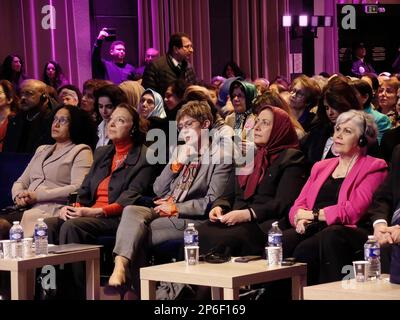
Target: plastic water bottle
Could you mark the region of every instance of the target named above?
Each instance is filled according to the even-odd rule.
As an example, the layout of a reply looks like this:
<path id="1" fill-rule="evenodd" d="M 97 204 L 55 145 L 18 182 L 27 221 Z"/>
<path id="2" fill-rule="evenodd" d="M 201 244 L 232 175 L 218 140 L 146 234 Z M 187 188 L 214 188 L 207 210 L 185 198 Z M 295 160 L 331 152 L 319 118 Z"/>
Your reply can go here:
<path id="1" fill-rule="evenodd" d="M 199 259 L 199 241 L 198 232 L 195 228 L 193 223 L 189 223 L 187 227 L 184 232 L 185 258 L 187 265 L 195 265 L 198 263 Z"/>
<path id="2" fill-rule="evenodd" d="M 12 241 L 11 248 L 11 252 L 12 258 L 22 258 L 23 256 L 23 247 L 22 240 L 24 237 L 24 232 L 22 226 L 21 226 L 19 221 L 14 221 L 12 227 L 9 232 L 9 236 L 11 241 Z"/>
<path id="3" fill-rule="evenodd" d="M 267 257 L 269 265 L 277 265 L 281 264 L 282 260 L 282 232 L 278 226 L 278 222 L 277 221 L 272 224 L 272 228 L 269 230 L 268 235 L 268 246 L 269 248 L 267 253 Z M 278 249 L 276 249 L 272 248 L 274 247 Z"/>
<path id="4" fill-rule="evenodd" d="M 48 228 L 43 218 L 38 218 L 36 225 L 35 223 L 34 233 L 35 247 L 35 251 L 36 255 L 47 255 L 48 253 L 48 235 L 47 230 Z"/>
<path id="5" fill-rule="evenodd" d="M 199 245 L 199 241 L 198 232 L 194 226 L 194 223 L 188 223 L 188 225 L 184 232 L 184 245 L 187 246 L 197 246 Z"/>
<path id="6" fill-rule="evenodd" d="M 378 242 L 374 237 L 373 235 L 369 236 L 368 235 L 368 239 L 364 246 L 364 256 L 365 260 L 369 262 L 369 274 L 368 279 L 371 280 L 379 279 L 381 274 L 380 250 L 380 247 Z"/>

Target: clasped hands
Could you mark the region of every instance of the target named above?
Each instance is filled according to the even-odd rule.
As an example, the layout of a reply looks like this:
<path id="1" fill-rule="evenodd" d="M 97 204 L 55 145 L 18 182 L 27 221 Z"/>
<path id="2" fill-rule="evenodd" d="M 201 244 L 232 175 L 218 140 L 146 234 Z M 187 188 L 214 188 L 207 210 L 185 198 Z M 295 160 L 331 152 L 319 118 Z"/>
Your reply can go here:
<path id="1" fill-rule="evenodd" d="M 177 209 L 172 197 L 170 195 L 169 197 L 158 199 L 153 202 L 157 205 L 154 209 L 157 214 L 161 217 L 165 217 L 176 216 L 177 214 Z"/>
<path id="2" fill-rule="evenodd" d="M 312 222 L 314 218 L 312 210 L 299 209 L 296 214 L 294 218 L 294 221 L 296 232 L 300 234 L 304 234 L 306 230 L 306 226 Z"/>
<path id="3" fill-rule="evenodd" d="M 221 207 L 217 206 L 212 209 L 209 213 L 209 220 L 212 222 L 219 222 L 229 226 L 232 226 L 243 222 L 247 222 L 251 221 L 251 213 L 249 209 L 239 210 L 234 210 L 229 212 L 225 214 L 223 214 L 223 210 Z"/>
<path id="4" fill-rule="evenodd" d="M 37 203 L 37 197 L 35 192 L 33 192 L 25 190 L 25 191 L 20 192 L 15 198 L 15 204 L 19 207 L 23 207 L 21 208 Z"/>
<path id="5" fill-rule="evenodd" d="M 374 234 L 375 240 L 376 238 L 380 245 L 387 244 L 400 243 L 400 225 L 388 226 L 384 223 L 379 223 L 374 226 Z"/>
<path id="6" fill-rule="evenodd" d="M 104 212 L 102 208 L 97 208 L 79 207 L 65 206 L 61 208 L 59 218 L 65 221 L 69 219 L 73 219 L 83 217 L 97 217 L 101 216 L 105 213 Z"/>

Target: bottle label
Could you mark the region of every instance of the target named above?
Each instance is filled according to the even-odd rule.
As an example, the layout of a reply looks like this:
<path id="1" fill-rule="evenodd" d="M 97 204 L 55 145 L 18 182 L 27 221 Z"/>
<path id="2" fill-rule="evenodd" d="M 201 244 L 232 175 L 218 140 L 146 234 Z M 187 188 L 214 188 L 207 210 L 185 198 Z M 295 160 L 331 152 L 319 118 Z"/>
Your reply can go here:
<path id="1" fill-rule="evenodd" d="M 46 232 L 47 234 L 46 230 L 42 230 L 44 229 L 40 230 L 36 230 L 36 236 L 41 236 L 39 237 L 46 236 Z"/>
<path id="2" fill-rule="evenodd" d="M 189 234 L 184 236 L 184 240 L 185 244 L 199 243 L 198 242 L 198 235 L 194 234 Z"/>
<path id="3" fill-rule="evenodd" d="M 269 234 L 268 237 L 268 245 L 271 246 L 281 246 L 282 242 L 282 235 L 280 234 Z"/>
<path id="4" fill-rule="evenodd" d="M 377 248 L 366 248 L 364 252 L 365 258 L 375 258 L 380 257 L 380 249 L 379 247 Z"/>
<path id="5" fill-rule="evenodd" d="M 11 238 L 13 240 L 18 240 L 22 239 L 22 234 L 20 233 L 12 233 Z"/>

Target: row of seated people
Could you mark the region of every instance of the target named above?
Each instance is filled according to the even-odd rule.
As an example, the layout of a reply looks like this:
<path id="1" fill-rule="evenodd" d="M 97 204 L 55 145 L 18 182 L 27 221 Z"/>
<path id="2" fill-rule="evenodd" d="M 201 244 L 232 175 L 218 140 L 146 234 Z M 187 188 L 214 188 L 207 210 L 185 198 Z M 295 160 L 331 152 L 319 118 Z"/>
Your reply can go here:
<path id="1" fill-rule="evenodd" d="M 124 104 L 119 105 L 112 114 L 108 127 L 109 135 L 114 144 L 97 149 L 89 174 L 82 181 L 77 206 L 59 206 L 59 217 L 47 219 L 50 241 L 54 243 L 70 243 L 75 242 L 94 243 L 99 235 L 116 234 L 115 259 L 115 268 L 109 282 L 113 286 L 125 285 L 131 279 L 138 290 L 138 269 L 146 263 L 144 257 L 148 248 L 171 239 L 182 239 L 184 227 L 190 221 L 199 226 L 202 241 L 201 248 L 206 251 L 218 245 L 229 245 L 234 255 L 258 253 L 263 250 L 268 221 L 281 219 L 290 221 L 298 234 L 303 234 L 307 223 L 314 219 L 313 209 L 318 208 L 318 219 L 329 225 L 340 225 L 354 227 L 370 205 L 373 193 L 386 176 L 386 162 L 365 155 L 366 148 L 376 137 L 376 129 L 371 118 L 360 111 L 349 111 L 340 115 L 335 126 L 334 139 L 335 150 L 340 156 L 315 165 L 309 179 L 301 193 L 306 177 L 306 170 L 297 135 L 289 115 L 278 107 L 272 107 L 261 98 L 255 101 L 256 115 L 254 127 L 254 142 L 256 149 L 252 173 L 241 168 L 237 173 L 227 154 L 232 155 L 231 149 L 226 153 L 224 149 L 233 140 L 225 135 L 214 135 L 210 145 L 208 129 L 215 125 L 210 106 L 205 102 L 190 102 L 182 107 L 177 116 L 179 134 L 185 143 L 173 156 L 170 162 L 154 182 L 153 191 L 159 199 L 143 205 L 143 196 L 148 195 L 155 171 L 146 157 L 147 149 L 143 144 L 145 133 L 142 127 L 141 119 L 135 110 Z M 40 148 L 27 169 L 26 176 L 36 161 L 41 169 L 60 150 L 72 144 L 72 112 L 63 106 L 53 117 L 52 135 L 57 142 L 45 156 Z M 18 181 L 15 186 L 15 201 L 20 205 L 33 204 L 41 199 L 40 193 L 24 190 L 29 188 L 28 181 Z M 306 260 L 296 253 L 310 241 L 300 237 L 290 242 L 299 261 Z M 81 265 L 74 265 L 75 284 L 81 287 L 84 283 Z M 57 189 L 40 184 L 34 188 L 50 193 Z M 205 219 L 211 205 L 210 222 Z M 64 161 L 65 154 L 54 161 Z M 41 214 L 51 216 L 45 209 Z M 68 166 L 75 161 L 68 160 Z M 30 219 L 26 218 L 27 226 Z"/>

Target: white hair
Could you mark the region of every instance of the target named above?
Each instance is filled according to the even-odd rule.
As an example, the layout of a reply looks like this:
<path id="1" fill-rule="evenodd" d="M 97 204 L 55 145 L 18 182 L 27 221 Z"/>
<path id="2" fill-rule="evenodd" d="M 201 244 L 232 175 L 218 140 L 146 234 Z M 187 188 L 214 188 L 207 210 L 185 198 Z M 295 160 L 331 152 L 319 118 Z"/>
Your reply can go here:
<path id="1" fill-rule="evenodd" d="M 351 121 L 358 127 L 359 131 L 359 135 L 360 137 L 364 134 L 368 142 L 367 147 L 375 143 L 377 138 L 378 132 L 377 126 L 372 116 L 368 114 L 363 111 L 350 109 L 349 111 L 341 113 L 338 117 L 336 121 L 336 125 L 340 125 L 347 122 Z"/>

